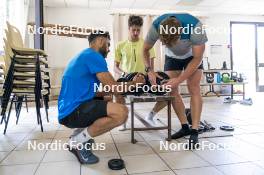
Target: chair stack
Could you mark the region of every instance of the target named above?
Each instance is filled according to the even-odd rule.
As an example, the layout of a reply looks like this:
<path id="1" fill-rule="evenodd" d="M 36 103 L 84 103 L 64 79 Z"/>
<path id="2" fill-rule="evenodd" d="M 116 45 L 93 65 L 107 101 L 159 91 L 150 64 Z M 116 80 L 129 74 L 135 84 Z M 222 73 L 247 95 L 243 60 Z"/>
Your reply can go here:
<path id="1" fill-rule="evenodd" d="M 1 107 L 2 107 L 1 114 L 2 117 L 1 122 L 2 125 L 3 121 L 5 125 L 4 130 L 5 135 L 7 128 L 11 114 L 11 110 L 14 103 L 15 104 L 16 118 L 16 125 L 18 122 L 23 102 L 29 102 L 34 101 L 36 109 L 37 123 L 40 124 L 41 130 L 43 133 L 43 128 L 40 108 L 41 108 L 44 101 L 44 103 L 47 121 L 49 122 L 48 115 L 50 87 L 50 80 L 48 68 L 47 54 L 43 50 L 27 48 L 24 44 L 22 38 L 20 31 L 14 26 L 13 26 L 7 22 L 6 38 L 4 38 L 4 47 L 5 55 L 4 60 L 6 68 L 4 72 L 5 78 L 3 86 L 2 100 Z M 7 108 L 10 101 L 9 110 Z"/>

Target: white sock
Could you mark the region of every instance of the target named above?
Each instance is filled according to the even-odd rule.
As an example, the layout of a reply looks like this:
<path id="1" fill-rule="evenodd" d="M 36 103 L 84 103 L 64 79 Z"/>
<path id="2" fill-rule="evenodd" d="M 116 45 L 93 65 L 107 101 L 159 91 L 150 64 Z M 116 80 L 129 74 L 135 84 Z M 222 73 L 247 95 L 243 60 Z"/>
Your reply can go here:
<path id="1" fill-rule="evenodd" d="M 79 133 L 76 133 L 76 130 L 75 131 L 71 137 L 71 141 L 74 141 L 78 143 L 83 143 L 87 141 L 92 138 L 88 132 L 86 127 L 85 129 L 84 129 L 80 132 L 80 129 L 76 129 L 78 130 L 79 130 Z"/>
<path id="2" fill-rule="evenodd" d="M 149 114 L 148 117 L 149 120 L 153 120 L 153 119 L 156 114 L 157 113 L 152 110 Z"/>

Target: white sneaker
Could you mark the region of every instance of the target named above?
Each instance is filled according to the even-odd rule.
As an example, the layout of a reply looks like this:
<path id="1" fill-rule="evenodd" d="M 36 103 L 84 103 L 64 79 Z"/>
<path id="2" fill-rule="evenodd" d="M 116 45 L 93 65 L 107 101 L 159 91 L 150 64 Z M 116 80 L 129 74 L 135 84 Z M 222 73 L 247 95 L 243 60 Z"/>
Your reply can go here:
<path id="1" fill-rule="evenodd" d="M 157 126 L 157 124 L 155 120 L 154 119 L 154 118 L 145 117 L 145 121 L 152 126 Z"/>
<path id="2" fill-rule="evenodd" d="M 224 97 L 224 103 L 231 103 L 232 99 L 230 97 L 226 97 L 225 99 Z"/>
<path id="3" fill-rule="evenodd" d="M 253 103 L 252 99 L 250 98 L 248 99 L 247 99 L 240 101 L 240 104 L 247 105 L 252 105 Z"/>
<path id="4" fill-rule="evenodd" d="M 125 123 L 120 127 L 119 131 L 126 131 L 127 130 L 126 123 Z"/>

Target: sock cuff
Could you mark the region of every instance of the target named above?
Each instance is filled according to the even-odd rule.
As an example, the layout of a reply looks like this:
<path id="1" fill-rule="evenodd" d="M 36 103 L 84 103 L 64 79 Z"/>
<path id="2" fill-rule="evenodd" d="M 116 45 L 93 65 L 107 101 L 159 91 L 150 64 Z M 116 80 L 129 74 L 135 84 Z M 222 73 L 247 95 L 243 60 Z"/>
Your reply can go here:
<path id="1" fill-rule="evenodd" d="M 189 128 L 189 125 L 187 124 L 182 124 L 182 128 L 186 130 L 190 129 Z"/>
<path id="2" fill-rule="evenodd" d="M 198 130 L 196 129 L 191 129 L 191 135 L 196 135 L 197 134 L 198 136 Z"/>

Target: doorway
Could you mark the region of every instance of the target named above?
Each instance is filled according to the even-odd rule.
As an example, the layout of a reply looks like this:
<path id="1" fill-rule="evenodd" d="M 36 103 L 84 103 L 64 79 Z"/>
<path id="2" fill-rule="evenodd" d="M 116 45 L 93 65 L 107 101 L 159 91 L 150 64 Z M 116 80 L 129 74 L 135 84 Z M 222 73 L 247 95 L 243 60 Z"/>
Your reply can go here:
<path id="1" fill-rule="evenodd" d="M 264 23 L 259 23 L 231 22 L 231 64 L 232 70 L 236 71 L 243 74 L 246 78 L 245 82 L 248 82 L 247 88 L 247 92 L 251 94 L 257 92 L 264 92 Z"/>

